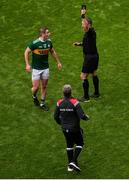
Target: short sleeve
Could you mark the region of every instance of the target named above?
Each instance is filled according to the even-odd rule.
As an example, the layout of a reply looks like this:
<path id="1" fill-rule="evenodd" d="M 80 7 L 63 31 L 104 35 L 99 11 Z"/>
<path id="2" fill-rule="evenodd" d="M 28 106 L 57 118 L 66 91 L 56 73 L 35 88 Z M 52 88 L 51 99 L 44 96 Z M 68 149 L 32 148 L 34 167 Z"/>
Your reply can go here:
<path id="1" fill-rule="evenodd" d="M 36 49 L 35 48 L 34 43 L 32 42 L 27 46 L 32 50 Z"/>
<path id="2" fill-rule="evenodd" d="M 52 41 L 50 44 L 50 49 L 54 48 L 53 47 Z"/>

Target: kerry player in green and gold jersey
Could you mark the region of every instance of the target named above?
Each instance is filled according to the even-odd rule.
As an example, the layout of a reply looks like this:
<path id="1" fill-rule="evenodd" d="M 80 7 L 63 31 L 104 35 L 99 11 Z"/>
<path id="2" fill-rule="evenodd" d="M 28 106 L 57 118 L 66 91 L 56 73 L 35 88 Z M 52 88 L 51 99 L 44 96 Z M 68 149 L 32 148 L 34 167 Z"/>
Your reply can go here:
<path id="1" fill-rule="evenodd" d="M 50 52 L 52 56 L 53 56 L 57 63 L 58 69 L 60 70 L 62 69 L 62 65 L 60 62 L 60 61 L 59 57 L 54 49 L 51 41 L 49 38 L 50 33 L 47 27 L 41 27 L 39 31 L 39 38 L 33 41 L 26 49 L 24 55 L 25 55 L 26 71 L 28 72 L 32 72 L 32 95 L 34 103 L 36 106 L 40 106 L 43 110 L 48 111 L 48 107 L 45 105 L 46 93 L 46 87 L 48 82 L 49 76 L 49 67 L 48 58 L 49 52 Z M 37 93 L 40 85 L 40 80 L 41 82 L 41 103 L 39 103 L 39 101 L 37 97 Z M 30 64 L 29 58 L 32 51 L 32 63 L 30 66 Z"/>

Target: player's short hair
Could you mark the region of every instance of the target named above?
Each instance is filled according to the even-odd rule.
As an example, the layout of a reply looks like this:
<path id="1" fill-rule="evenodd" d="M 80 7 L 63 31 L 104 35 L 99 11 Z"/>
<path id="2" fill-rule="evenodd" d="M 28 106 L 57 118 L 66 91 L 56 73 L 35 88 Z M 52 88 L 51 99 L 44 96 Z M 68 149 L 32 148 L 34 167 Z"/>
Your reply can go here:
<path id="1" fill-rule="evenodd" d="M 63 87 L 63 91 L 64 97 L 68 98 L 71 97 L 72 90 L 71 85 L 67 84 L 66 83 Z"/>
<path id="2" fill-rule="evenodd" d="M 46 27 L 41 27 L 39 30 L 39 36 L 41 36 L 43 32 L 44 33 L 47 32 L 45 31 L 49 29 Z"/>

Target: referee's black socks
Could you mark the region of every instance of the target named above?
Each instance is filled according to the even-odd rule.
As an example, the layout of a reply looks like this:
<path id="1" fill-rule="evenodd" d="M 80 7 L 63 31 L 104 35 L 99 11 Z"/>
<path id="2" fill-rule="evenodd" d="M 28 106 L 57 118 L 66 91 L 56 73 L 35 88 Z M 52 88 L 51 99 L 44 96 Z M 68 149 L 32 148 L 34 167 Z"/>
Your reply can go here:
<path id="1" fill-rule="evenodd" d="M 98 76 L 93 76 L 93 83 L 95 91 L 94 93 L 95 95 L 99 95 L 99 81 Z"/>
<path id="2" fill-rule="evenodd" d="M 85 79 L 83 82 L 83 86 L 84 94 L 84 98 L 87 98 L 85 99 L 89 98 L 89 83 L 88 79 Z"/>

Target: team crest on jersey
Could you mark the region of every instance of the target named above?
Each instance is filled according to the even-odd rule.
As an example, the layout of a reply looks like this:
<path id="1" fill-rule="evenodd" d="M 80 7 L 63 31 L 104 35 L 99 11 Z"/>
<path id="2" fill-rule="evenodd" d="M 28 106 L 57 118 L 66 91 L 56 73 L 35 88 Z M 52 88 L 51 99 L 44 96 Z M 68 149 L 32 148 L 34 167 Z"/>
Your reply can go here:
<path id="1" fill-rule="evenodd" d="M 46 44 L 42 45 L 45 47 L 43 48 L 47 48 L 47 45 Z"/>

